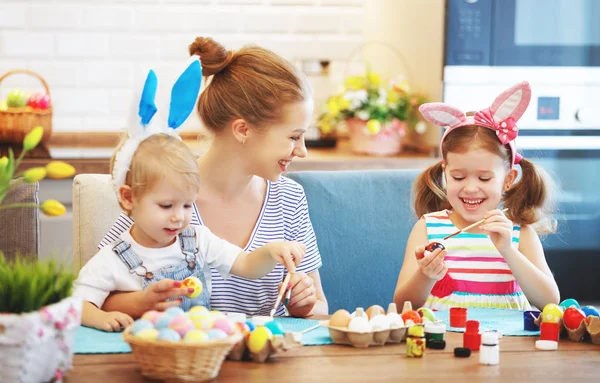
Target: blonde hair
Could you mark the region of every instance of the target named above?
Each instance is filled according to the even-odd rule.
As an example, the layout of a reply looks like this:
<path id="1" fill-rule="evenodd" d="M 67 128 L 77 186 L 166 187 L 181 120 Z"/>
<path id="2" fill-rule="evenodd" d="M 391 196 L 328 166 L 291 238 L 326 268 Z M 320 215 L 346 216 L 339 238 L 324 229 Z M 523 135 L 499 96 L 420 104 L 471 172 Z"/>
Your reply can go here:
<path id="1" fill-rule="evenodd" d="M 126 177 L 125 184 L 131 187 L 133 195 L 138 197 L 150 190 L 161 180 L 168 178 L 173 181 L 173 185 L 180 190 L 199 190 L 200 184 L 200 178 L 198 166 L 195 156 L 186 144 L 177 137 L 166 134 L 155 134 L 141 142 L 133 157 Z M 110 170 L 112 174 L 116 154 L 129 136 L 125 134 L 110 160 Z"/>
<path id="2" fill-rule="evenodd" d="M 205 90 L 201 93 L 197 107 L 198 114 L 206 127 L 214 133 L 221 131 L 228 123 L 237 118 L 245 119 L 253 128 L 261 129 L 271 123 L 278 122 L 282 119 L 282 107 L 289 103 L 304 101 L 311 97 L 309 87 L 305 77 L 296 70 L 292 64 L 269 50 L 256 46 L 247 46 L 235 52 L 227 50 L 213 39 L 206 37 L 197 37 L 189 47 L 189 54 L 200 56 L 204 76 L 213 76 Z"/>
<path id="3" fill-rule="evenodd" d="M 506 169 L 511 170 L 512 153 L 509 146 L 501 144 L 493 130 L 475 125 L 461 127 L 450 132 L 445 138 L 442 147 L 442 156 L 443 160 L 431 166 L 421 173 L 413 185 L 414 203 L 415 212 L 419 218 L 424 214 L 450 208 L 443 182 L 443 173 L 442 164 L 446 162 L 448 152 L 464 153 L 471 149 L 483 149 L 502 158 Z M 521 177 L 502 197 L 504 207 L 508 209 L 507 217 L 520 225 L 532 225 L 539 234 L 555 232 L 557 224 L 554 216 L 555 206 L 555 184 L 543 169 L 537 166 L 533 162 L 523 159 L 518 163 L 521 167 Z"/>

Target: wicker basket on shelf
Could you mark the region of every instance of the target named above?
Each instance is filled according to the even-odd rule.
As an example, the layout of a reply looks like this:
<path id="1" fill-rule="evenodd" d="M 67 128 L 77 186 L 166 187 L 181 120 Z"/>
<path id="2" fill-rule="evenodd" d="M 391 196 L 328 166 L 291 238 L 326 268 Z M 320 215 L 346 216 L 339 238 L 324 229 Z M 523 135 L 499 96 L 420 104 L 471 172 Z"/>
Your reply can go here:
<path id="1" fill-rule="evenodd" d="M 0 111 L 0 143 L 22 143 L 24 138 L 30 130 L 37 126 L 42 126 L 44 129 L 43 142 L 49 139 L 52 131 L 52 104 L 46 109 L 34 109 L 28 106 L 22 107 L 12 107 Z M 47 83 L 42 76 L 35 72 L 27 69 L 16 69 L 7 72 L 0 77 L 0 83 L 9 76 L 16 74 L 25 74 L 35 77 L 40 80 L 45 89 L 47 95 L 50 97 L 50 91 Z"/>
<path id="2" fill-rule="evenodd" d="M 242 340 L 242 334 L 237 332 L 225 339 L 214 340 L 203 343 L 186 343 L 182 341 L 174 342 L 142 339 L 130 334 L 128 327 L 123 334 L 123 338 L 131 346 L 134 357 L 140 366 L 142 374 L 148 378 L 164 380 L 171 382 L 203 382 L 212 380 L 217 376 L 224 360 L 235 344 Z"/>

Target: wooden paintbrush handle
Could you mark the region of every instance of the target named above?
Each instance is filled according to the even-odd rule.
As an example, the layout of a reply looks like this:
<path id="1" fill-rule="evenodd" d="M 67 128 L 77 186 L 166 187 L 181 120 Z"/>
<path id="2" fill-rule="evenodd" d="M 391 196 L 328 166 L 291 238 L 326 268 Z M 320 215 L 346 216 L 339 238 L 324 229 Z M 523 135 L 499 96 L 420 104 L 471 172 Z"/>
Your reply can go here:
<path id="1" fill-rule="evenodd" d="M 278 294 L 276 302 L 274 306 L 273 310 L 276 310 L 280 303 L 286 290 L 289 283 L 291 277 L 291 273 L 288 272 L 288 273 L 284 279 L 282 285 Z"/>

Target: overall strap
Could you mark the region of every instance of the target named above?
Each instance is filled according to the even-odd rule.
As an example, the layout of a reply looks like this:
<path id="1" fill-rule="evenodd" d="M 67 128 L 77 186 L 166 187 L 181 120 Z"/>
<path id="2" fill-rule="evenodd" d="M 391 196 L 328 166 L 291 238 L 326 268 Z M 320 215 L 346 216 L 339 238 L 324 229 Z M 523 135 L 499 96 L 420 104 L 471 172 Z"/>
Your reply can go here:
<path id="1" fill-rule="evenodd" d="M 192 227 L 188 226 L 179 234 L 180 242 L 180 246 L 183 253 L 187 255 L 187 254 L 194 255 L 198 252 L 196 245 L 196 230 Z"/>
<path id="2" fill-rule="evenodd" d="M 127 242 L 123 240 L 119 240 L 114 244 L 112 249 L 121 260 L 126 264 L 130 271 L 134 270 L 138 267 L 142 265 L 142 261 L 135 253 L 131 248 L 131 245 Z"/>

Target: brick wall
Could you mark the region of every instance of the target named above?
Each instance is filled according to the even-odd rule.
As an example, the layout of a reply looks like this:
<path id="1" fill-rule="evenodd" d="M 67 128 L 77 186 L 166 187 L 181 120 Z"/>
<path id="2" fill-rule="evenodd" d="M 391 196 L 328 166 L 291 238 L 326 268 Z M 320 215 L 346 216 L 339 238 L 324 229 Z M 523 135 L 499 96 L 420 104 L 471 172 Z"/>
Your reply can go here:
<path id="1" fill-rule="evenodd" d="M 365 8 L 367 0 L 94 0 L 0 0 L 0 75 L 13 68 L 28 68 L 41 74 L 49 84 L 54 107 L 54 132 L 122 130 L 133 101 L 134 89 L 140 86 L 149 67 L 155 68 L 159 76 L 159 84 L 172 84 L 187 58 L 187 47 L 196 35 L 211 36 L 228 48 L 235 49 L 247 43 L 256 43 L 272 50 L 297 64 L 306 59 L 332 59 L 332 78 L 341 79 L 350 56 L 364 39 Z M 0 84 L 0 97 L 4 98 L 11 88 L 18 86 L 28 89 L 39 88 L 38 82 L 25 76 L 12 76 Z M 190 119 L 185 129 L 196 129 L 195 123 Z M 327 87 L 319 86 L 316 92 L 323 92 Z M 159 96 L 159 106 L 167 101 Z"/>

